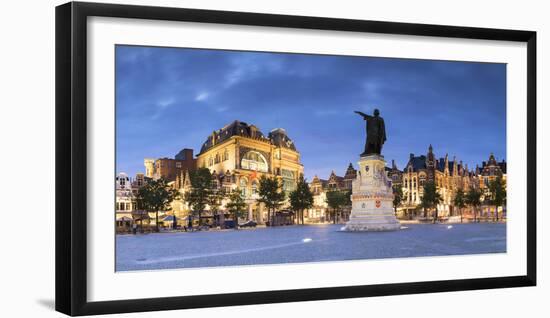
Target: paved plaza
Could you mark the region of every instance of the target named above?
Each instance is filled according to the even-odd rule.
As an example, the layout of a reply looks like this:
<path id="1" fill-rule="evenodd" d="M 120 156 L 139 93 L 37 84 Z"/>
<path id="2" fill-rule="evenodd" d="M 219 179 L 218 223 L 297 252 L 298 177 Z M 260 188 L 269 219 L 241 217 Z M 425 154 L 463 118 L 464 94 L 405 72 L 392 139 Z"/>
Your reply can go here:
<path id="1" fill-rule="evenodd" d="M 294 263 L 370 259 L 493 253 L 506 252 L 506 223 L 472 223 L 470 224 L 411 224 L 403 225 L 403 229 L 392 232 L 366 232 L 352 233 L 339 231 L 343 225 L 312 225 L 234 230 L 170 233 L 162 233 L 135 235 L 116 235 L 116 271 L 186 268 L 243 265 Z"/>

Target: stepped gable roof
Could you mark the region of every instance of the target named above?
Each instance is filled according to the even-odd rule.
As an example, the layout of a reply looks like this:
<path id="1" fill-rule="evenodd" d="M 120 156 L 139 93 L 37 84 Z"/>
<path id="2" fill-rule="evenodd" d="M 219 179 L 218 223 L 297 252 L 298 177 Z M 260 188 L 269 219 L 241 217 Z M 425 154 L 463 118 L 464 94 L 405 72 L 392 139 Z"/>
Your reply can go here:
<path id="1" fill-rule="evenodd" d="M 263 134 L 257 126 L 239 120 L 235 120 L 218 130 L 211 133 L 201 147 L 200 153 L 203 153 L 215 145 L 224 141 L 234 136 L 241 136 L 271 143 L 277 146 L 288 148 L 296 151 L 294 143 L 287 135 L 285 130 L 281 128 L 278 128 L 271 131 L 267 137 Z"/>
<path id="2" fill-rule="evenodd" d="M 491 152 L 488 162 L 484 161 L 482 162 L 482 166 L 479 174 L 480 174 L 485 176 L 497 174 L 495 175 L 501 175 L 506 172 L 506 163 L 503 159 L 501 162 L 497 162 L 497 161 L 495 157 Z"/>
<path id="3" fill-rule="evenodd" d="M 318 178 L 318 177 L 319 176 L 315 175 L 311 183 L 312 184 L 316 183 L 320 183 L 323 189 L 324 188 L 325 188 L 328 183 L 328 180 Z"/>
<path id="4" fill-rule="evenodd" d="M 329 177 L 328 181 L 333 181 L 331 180 L 338 181 L 343 181 L 344 179 L 344 177 L 336 175 L 334 171 L 332 171 L 330 176 Z"/>
<path id="5" fill-rule="evenodd" d="M 352 164 L 350 163 L 348 167 L 344 176 L 344 179 L 355 179 L 357 175 L 357 173 L 356 169 L 354 169 Z"/>

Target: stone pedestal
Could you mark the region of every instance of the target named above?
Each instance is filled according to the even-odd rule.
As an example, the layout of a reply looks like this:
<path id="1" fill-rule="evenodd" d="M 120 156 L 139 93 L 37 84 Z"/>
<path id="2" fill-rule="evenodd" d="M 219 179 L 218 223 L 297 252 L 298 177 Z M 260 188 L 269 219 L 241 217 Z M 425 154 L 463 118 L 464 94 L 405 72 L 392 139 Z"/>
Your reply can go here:
<path id="1" fill-rule="evenodd" d="M 352 204 L 350 219 L 346 224 L 343 231 L 390 231 L 400 229 L 400 224 L 394 214 L 393 205 L 393 195 L 390 181 L 387 177 L 385 171 L 385 161 L 382 155 L 375 155 L 362 156 L 358 163 L 359 167 L 356 179 L 352 182 L 352 194 L 351 198 Z"/>

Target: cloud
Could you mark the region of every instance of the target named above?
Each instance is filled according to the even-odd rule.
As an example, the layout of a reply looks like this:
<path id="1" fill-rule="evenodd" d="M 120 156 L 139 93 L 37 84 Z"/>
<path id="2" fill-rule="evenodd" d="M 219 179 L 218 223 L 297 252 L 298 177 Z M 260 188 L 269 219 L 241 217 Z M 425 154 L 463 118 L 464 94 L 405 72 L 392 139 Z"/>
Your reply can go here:
<path id="1" fill-rule="evenodd" d="M 195 98 L 195 101 L 203 101 L 207 99 L 210 95 L 210 93 L 206 91 L 201 91 L 203 92 L 198 93 Z"/>
<path id="2" fill-rule="evenodd" d="M 169 99 L 164 99 L 157 102 L 156 105 L 159 109 L 165 109 L 170 106 L 174 104 L 175 103 L 175 99 L 173 98 L 167 98 Z"/>
<path id="3" fill-rule="evenodd" d="M 164 110 L 173 105 L 176 101 L 174 98 L 166 98 L 168 99 L 164 99 L 157 101 L 158 102 L 154 105 L 156 106 L 156 110 L 152 116 L 151 117 L 152 120 L 156 120 L 157 119 L 161 116 L 164 111 Z"/>
<path id="4" fill-rule="evenodd" d="M 255 78 L 288 72 L 285 67 L 285 62 L 283 57 L 267 53 L 249 53 L 236 56 L 229 61 L 232 67 L 225 77 L 224 87 L 228 88 L 245 80 Z"/>
<path id="5" fill-rule="evenodd" d="M 365 92 L 367 96 L 367 98 L 377 99 L 381 97 L 380 94 L 381 85 L 379 82 L 370 80 L 363 83 L 363 87 Z"/>

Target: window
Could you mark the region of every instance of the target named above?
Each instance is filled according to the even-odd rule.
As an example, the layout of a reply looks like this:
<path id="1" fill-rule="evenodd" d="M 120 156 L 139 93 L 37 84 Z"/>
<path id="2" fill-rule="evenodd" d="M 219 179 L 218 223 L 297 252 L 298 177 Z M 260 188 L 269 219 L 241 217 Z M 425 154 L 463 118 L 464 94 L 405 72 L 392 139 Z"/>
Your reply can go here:
<path id="1" fill-rule="evenodd" d="M 255 180 L 253 181 L 252 182 L 252 192 L 253 196 L 255 194 L 257 194 L 258 190 L 258 184 L 256 180 Z"/>
<path id="2" fill-rule="evenodd" d="M 214 161 L 211 155 L 209 158 L 209 166 L 212 166 L 213 165 Z"/>
<path id="3" fill-rule="evenodd" d="M 176 168 L 181 168 L 182 166 L 181 162 L 176 162 Z"/>
<path id="4" fill-rule="evenodd" d="M 239 184 L 240 189 L 241 191 L 241 195 L 244 197 L 246 197 L 247 191 L 246 193 L 247 184 L 248 182 L 246 178 L 241 178 Z"/>
<path id="5" fill-rule="evenodd" d="M 250 151 L 246 153 L 241 161 L 241 168 L 244 169 L 266 172 L 268 171 L 268 166 L 267 161 L 264 156 L 260 153 L 256 151 Z"/>
<path id="6" fill-rule="evenodd" d="M 223 161 L 229 160 L 229 153 L 227 149 L 224 150 Z"/>
<path id="7" fill-rule="evenodd" d="M 220 156 L 218 152 L 215 156 L 215 162 L 216 164 L 220 162 Z"/>
<path id="8" fill-rule="evenodd" d="M 285 191 L 293 191 L 295 188 L 295 174 L 292 170 L 282 169 L 283 184 L 282 184 L 284 192 Z"/>

